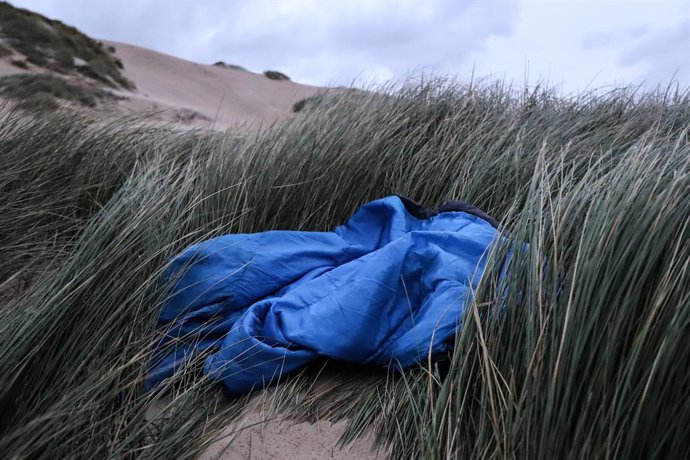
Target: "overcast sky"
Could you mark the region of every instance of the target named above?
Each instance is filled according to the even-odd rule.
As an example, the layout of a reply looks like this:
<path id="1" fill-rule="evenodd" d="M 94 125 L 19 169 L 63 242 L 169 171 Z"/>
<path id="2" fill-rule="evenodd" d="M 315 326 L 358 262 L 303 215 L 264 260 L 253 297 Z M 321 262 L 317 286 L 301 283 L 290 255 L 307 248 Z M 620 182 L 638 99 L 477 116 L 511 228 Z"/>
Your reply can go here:
<path id="1" fill-rule="evenodd" d="M 241 65 L 253 71 L 280 70 L 296 81 L 318 85 L 378 82 L 424 73 L 444 74 L 464 79 L 488 75 L 520 84 L 541 81 L 560 87 L 566 93 L 615 84 L 665 84 L 674 76 L 684 86 L 690 86 L 690 1 L 685 0 L 46 0 L 9 0 L 15 5 L 27 8 L 75 26 L 93 37 L 131 43 L 202 63 L 212 63 L 219 60 Z"/>

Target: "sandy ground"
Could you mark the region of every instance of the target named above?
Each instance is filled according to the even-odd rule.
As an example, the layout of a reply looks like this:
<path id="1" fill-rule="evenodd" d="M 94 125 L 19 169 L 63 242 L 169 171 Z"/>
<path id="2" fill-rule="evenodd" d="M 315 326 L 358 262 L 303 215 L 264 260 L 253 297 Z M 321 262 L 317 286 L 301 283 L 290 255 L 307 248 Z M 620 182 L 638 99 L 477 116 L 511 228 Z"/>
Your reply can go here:
<path id="1" fill-rule="evenodd" d="M 304 85 L 288 81 L 278 81 L 269 79 L 262 74 L 257 74 L 246 71 L 195 63 L 150 50 L 121 43 L 104 41 L 106 45 L 115 46 L 116 54 L 123 62 L 125 76 L 136 84 L 137 89 L 133 93 L 119 92 L 126 100 L 119 102 L 123 108 L 132 113 L 155 111 L 162 121 L 174 121 L 196 126 L 212 127 L 219 129 L 241 126 L 255 128 L 290 117 L 292 105 L 299 100 L 312 95 L 325 88 Z"/>
<path id="2" fill-rule="evenodd" d="M 242 415 L 225 429 L 201 456 L 199 460 L 229 460 L 252 459 L 257 460 L 280 459 L 304 460 L 319 459 L 342 459 L 382 460 L 388 457 L 386 448 L 374 449 L 374 431 L 366 432 L 347 445 L 341 447 L 339 442 L 347 426 L 347 421 L 330 422 L 327 415 L 333 407 L 329 405 L 342 397 L 348 398 L 373 385 L 380 384 L 383 374 L 349 364 L 331 363 L 320 370 L 313 383 L 313 392 L 311 397 L 319 395 L 320 401 L 325 404 L 315 410 L 322 414 L 316 422 L 298 422 L 292 419 L 276 408 L 275 393 L 278 387 L 271 387 L 253 394 Z M 306 407 L 311 405 L 305 400 Z"/>
<path id="3" fill-rule="evenodd" d="M 17 67 L 11 64 L 11 59 L 17 56 L 15 55 L 6 58 L 0 59 L 0 75 L 2 76 L 6 75 L 10 75 L 24 72 L 24 70 Z"/>
<path id="4" fill-rule="evenodd" d="M 387 458 L 383 452 L 372 450 L 373 435 L 366 435 L 341 448 L 338 442 L 346 427 L 346 422 L 342 421 L 335 423 L 322 420 L 314 423 L 305 422 L 299 423 L 279 417 L 267 420 L 265 415 L 255 408 L 247 412 L 238 423 L 227 428 L 219 440 L 210 445 L 201 456 L 199 460 L 261 460 L 278 459 L 311 460 L 330 459 L 343 460 L 347 459 L 380 460 Z"/>

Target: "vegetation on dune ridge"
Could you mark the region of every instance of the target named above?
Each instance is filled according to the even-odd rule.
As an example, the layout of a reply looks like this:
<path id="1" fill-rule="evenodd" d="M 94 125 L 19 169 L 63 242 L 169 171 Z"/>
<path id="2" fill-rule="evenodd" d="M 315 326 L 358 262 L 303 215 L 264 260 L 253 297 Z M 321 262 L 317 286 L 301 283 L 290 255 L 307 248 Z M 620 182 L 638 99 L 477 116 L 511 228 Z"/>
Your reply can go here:
<path id="1" fill-rule="evenodd" d="M 281 72 L 273 70 L 267 70 L 263 72 L 266 77 L 273 80 L 282 81 L 289 81 L 290 79 L 287 75 Z"/>
<path id="2" fill-rule="evenodd" d="M 55 110 L 59 105 L 59 100 L 74 102 L 83 106 L 92 107 L 96 106 L 99 100 L 112 99 L 116 98 L 113 94 L 96 87 L 80 82 L 72 82 L 60 76 L 47 73 L 37 74 L 25 73 L 0 77 L 0 95 L 15 101 L 18 108 L 30 110 Z"/>
<path id="3" fill-rule="evenodd" d="M 14 66 L 25 70 L 29 70 L 29 66 L 26 60 L 20 59 L 13 59 L 9 62 Z"/>
<path id="4" fill-rule="evenodd" d="M 75 28 L 56 20 L 49 19 L 28 10 L 17 8 L 6 2 L 0 2 L 0 37 L 5 48 L 11 47 L 26 57 L 26 61 L 38 67 L 64 74 L 79 74 L 103 84 L 116 88 L 133 89 L 135 84 L 125 78 L 121 72 L 123 64 L 115 55 L 100 42 L 93 40 Z"/>
<path id="5" fill-rule="evenodd" d="M 166 130 L 127 122 L 95 123 L 68 111 L 30 118 L 9 113 L 0 126 L 0 250 L 0 451 L 11 457 L 192 457 L 247 405 L 247 398 L 223 401 L 216 388 L 198 376 L 197 360 L 157 392 L 145 393 L 143 382 L 158 309 L 166 293 L 157 280 L 168 259 L 189 244 L 223 233 L 282 229 L 325 230 L 341 223 L 363 203 L 395 192 L 432 206 L 453 198 L 471 201 L 500 220 L 509 229 L 511 240 L 528 251 L 513 251 L 505 284 L 497 289 L 497 272 L 511 247 L 497 247 L 473 302 L 468 305 L 452 359 L 394 375 L 362 369 L 344 385 L 315 385 L 316 377 L 325 373 L 349 375 L 353 369 L 326 362 L 289 377 L 265 394 L 269 406 L 297 418 L 349 419 L 345 442 L 372 428 L 394 458 L 682 458 L 690 444 L 690 350 L 684 341 L 690 332 L 690 148 L 690 97 L 684 92 L 637 93 L 626 89 L 565 99 L 541 88 L 517 94 L 499 85 L 465 86 L 435 80 L 383 94 L 356 92 L 328 93 L 320 106 L 256 136 Z M 168 404 L 159 418 L 146 417 L 147 409 L 166 394 Z"/>
<path id="6" fill-rule="evenodd" d="M 213 66 L 230 69 L 236 70 L 247 71 L 247 69 L 242 66 L 234 64 L 230 64 L 226 63 L 223 61 L 218 61 L 213 64 Z"/>

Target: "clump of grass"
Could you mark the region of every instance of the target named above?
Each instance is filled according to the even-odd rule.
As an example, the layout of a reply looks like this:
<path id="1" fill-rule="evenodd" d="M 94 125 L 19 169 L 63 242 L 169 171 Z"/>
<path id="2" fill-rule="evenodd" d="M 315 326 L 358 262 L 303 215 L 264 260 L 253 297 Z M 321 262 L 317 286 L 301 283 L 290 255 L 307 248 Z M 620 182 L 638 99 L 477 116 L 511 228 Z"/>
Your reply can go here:
<path id="1" fill-rule="evenodd" d="M 683 457 L 690 437 L 690 400 L 685 397 L 690 379 L 690 350 L 683 339 L 690 333 L 690 163 L 690 99 L 685 91 L 638 93 L 628 89 L 563 98 L 544 87 L 517 92 L 500 85 L 462 85 L 436 80 L 383 93 L 343 92 L 329 98 L 328 110 L 313 110 L 253 137 L 203 132 L 179 132 L 120 121 L 106 124 L 63 113 L 40 117 L 8 115 L 0 127 L 0 247 L 0 302 L 0 450 L 11 457 L 54 457 L 195 456 L 224 422 L 237 416 L 246 400 L 231 401 L 220 411 L 218 397 L 191 365 L 158 393 L 145 393 L 143 386 L 157 311 L 166 293 L 157 281 L 168 259 L 189 244 L 223 233 L 282 229 L 325 230 L 343 222 L 361 203 L 397 192 L 432 206 L 455 197 L 471 201 L 503 222 L 514 245 L 507 277 L 498 276 L 509 247 L 496 247 L 473 302 L 467 306 L 451 358 L 391 377 L 379 371 L 328 389 L 314 383 L 323 364 L 285 380 L 272 390 L 268 404 L 302 418 L 349 419 L 345 440 L 373 429 L 394 458 L 498 457 L 558 458 L 569 457 Z M 155 399 L 169 398 L 166 416 L 153 420 L 145 415 Z M 24 278 L 21 290 L 11 290 L 19 276 Z"/>
<path id="2" fill-rule="evenodd" d="M 9 62 L 14 66 L 23 69 L 27 69 L 30 67 L 29 66 L 26 60 L 22 59 L 13 59 Z"/>
<path id="3" fill-rule="evenodd" d="M 0 44 L 0 58 L 2 58 L 10 56 L 15 53 L 14 52 L 11 48 L 10 48 L 1 43 Z"/>
<path id="4" fill-rule="evenodd" d="M 272 70 L 266 70 L 268 71 L 264 71 L 264 75 L 268 78 L 273 80 L 282 81 L 288 81 L 291 79 L 286 75 L 278 71 Z"/>
<path id="5" fill-rule="evenodd" d="M 293 112 L 299 112 L 306 109 L 313 109 L 319 107 L 328 97 L 328 93 L 318 93 L 313 95 L 299 100 L 293 104 L 292 109 Z"/>
<path id="6" fill-rule="evenodd" d="M 0 2 L 0 34 L 11 47 L 25 56 L 30 63 L 40 67 L 63 73 L 72 73 L 81 69 L 74 69 L 74 57 L 79 58 L 88 63 L 88 77 L 109 86 L 133 89 L 133 83 L 126 79 L 120 71 L 122 67 L 117 64 L 116 58 L 105 50 L 102 43 L 96 42 L 73 27 L 66 25 L 59 21 L 49 19 L 25 9 L 16 8 L 5 2 Z"/>
<path id="7" fill-rule="evenodd" d="M 231 69 L 236 70 L 247 71 L 247 69 L 239 65 L 226 63 L 223 61 L 217 61 L 212 65 L 218 67 Z"/>
<path id="8" fill-rule="evenodd" d="M 98 101 L 107 98 L 107 92 L 82 82 L 72 82 L 62 77 L 46 73 L 32 74 L 24 73 L 0 77 L 0 94 L 5 97 L 16 101 L 19 108 L 28 109 L 32 108 L 54 110 L 59 105 L 59 100 L 72 102 L 89 107 L 97 106 Z"/>

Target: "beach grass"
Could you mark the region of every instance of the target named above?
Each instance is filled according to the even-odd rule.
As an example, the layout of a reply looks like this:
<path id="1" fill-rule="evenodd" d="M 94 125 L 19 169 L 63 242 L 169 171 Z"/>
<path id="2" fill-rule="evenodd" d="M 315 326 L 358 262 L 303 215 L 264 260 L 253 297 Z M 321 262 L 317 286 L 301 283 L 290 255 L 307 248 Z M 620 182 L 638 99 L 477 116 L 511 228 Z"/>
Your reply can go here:
<path id="1" fill-rule="evenodd" d="M 690 327 L 690 93 L 674 86 L 650 92 L 628 87 L 565 97 L 545 87 L 515 89 L 500 83 L 470 83 L 433 79 L 370 91 L 346 91 L 324 94 L 317 105 L 255 135 L 160 128 L 133 119 L 95 120 L 66 108 L 32 117 L 25 111 L 4 111 L 0 132 L 0 411 L 0 451 L 11 457 L 53 458 L 196 457 L 246 406 L 248 398 L 229 399 L 199 375 L 197 361 L 153 393 L 144 391 L 144 383 L 157 314 L 167 291 L 158 281 L 168 259 L 190 244 L 224 233 L 278 229 L 327 230 L 341 223 L 362 204 L 397 192 L 432 208 L 452 198 L 470 201 L 501 221 L 511 244 L 496 246 L 475 296 L 465 309 L 462 329 L 449 362 L 428 362 L 401 374 L 320 362 L 297 375 L 287 376 L 270 392 L 270 404 L 288 417 L 350 421 L 343 443 L 371 430 L 392 458 L 682 458 L 690 444 L 690 347 L 686 346 Z M 327 371 L 348 382 L 326 388 L 315 383 Z M 510 252 L 508 276 L 499 272 Z"/>

